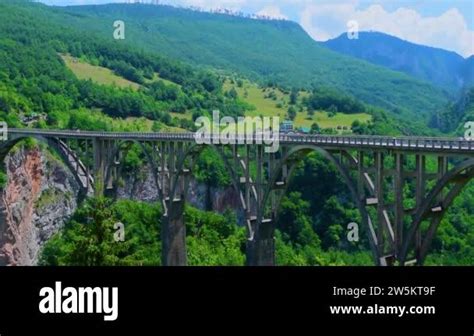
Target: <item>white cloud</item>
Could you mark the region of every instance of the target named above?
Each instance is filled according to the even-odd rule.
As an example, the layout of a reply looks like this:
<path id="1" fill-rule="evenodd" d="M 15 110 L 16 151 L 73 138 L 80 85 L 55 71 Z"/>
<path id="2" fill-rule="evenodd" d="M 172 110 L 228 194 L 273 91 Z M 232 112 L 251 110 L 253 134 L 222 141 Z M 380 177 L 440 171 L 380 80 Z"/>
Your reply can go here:
<path id="1" fill-rule="evenodd" d="M 469 29 L 464 17 L 455 7 L 436 17 L 423 17 L 416 11 L 412 9 L 401 7 L 392 12 L 388 12 L 379 4 L 372 5 L 363 10 L 357 9 L 357 2 L 353 1 L 349 3 L 340 4 L 308 5 L 300 12 L 300 23 L 314 39 L 321 41 L 336 37 L 346 30 L 347 21 L 353 20 L 358 21 L 360 31 L 374 30 L 383 32 L 416 43 L 433 46 L 455 51 L 464 56 L 474 55 L 474 31 Z"/>

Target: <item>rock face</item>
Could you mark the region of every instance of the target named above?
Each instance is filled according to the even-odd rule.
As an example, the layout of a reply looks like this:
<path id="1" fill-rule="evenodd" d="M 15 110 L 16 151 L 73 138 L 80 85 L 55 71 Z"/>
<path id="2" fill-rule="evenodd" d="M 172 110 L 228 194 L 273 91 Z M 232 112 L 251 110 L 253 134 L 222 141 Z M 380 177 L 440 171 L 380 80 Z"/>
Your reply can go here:
<path id="1" fill-rule="evenodd" d="M 79 188 L 72 175 L 58 160 L 36 148 L 37 149 L 20 149 L 9 155 L 5 161 L 8 180 L 6 187 L 0 191 L 0 265 L 33 265 L 37 264 L 40 250 L 43 245 L 52 235 L 58 231 L 74 212 L 77 206 L 76 196 Z"/>
<path id="2" fill-rule="evenodd" d="M 239 211 L 240 210 L 239 195 L 233 187 L 210 187 L 205 184 L 197 182 L 196 180 L 192 180 L 188 191 L 187 200 L 191 205 L 202 210 L 215 211 L 221 213 L 228 209 Z"/>
<path id="3" fill-rule="evenodd" d="M 197 208 L 204 210 L 215 211 L 221 213 L 229 208 L 238 211 L 240 206 L 239 194 L 232 187 L 222 188 L 210 187 L 193 179 L 190 184 L 186 201 L 191 205 Z M 140 172 L 133 176 L 124 177 L 124 182 L 122 187 L 118 188 L 117 195 L 119 198 L 150 202 L 159 201 L 158 193 L 155 182 L 149 167 L 144 167 Z"/>
<path id="4" fill-rule="evenodd" d="M 155 202 L 159 200 L 159 196 L 155 181 L 151 172 L 147 165 L 134 175 L 126 176 L 122 179 L 124 180 L 123 186 L 117 187 L 117 197 L 121 199 L 128 199 L 147 202 Z"/>
<path id="5" fill-rule="evenodd" d="M 77 207 L 77 196 L 79 187 L 71 172 L 57 159 L 47 152 L 41 150 L 37 149 L 21 149 L 11 153 L 5 160 L 8 182 L 4 189 L 0 189 L 0 266 L 9 265 L 37 265 L 39 254 L 44 243 L 63 227 L 64 223 L 71 217 Z M 213 188 L 193 180 L 190 185 L 187 200 L 189 204 L 200 209 L 214 211 L 222 213 L 229 208 L 237 211 L 239 220 L 243 219 L 239 209 L 239 195 L 232 187 L 226 188 Z M 117 198 L 149 202 L 156 202 L 159 198 L 157 189 L 150 168 L 144 167 L 134 176 L 125 177 L 123 185 L 117 189 Z"/>

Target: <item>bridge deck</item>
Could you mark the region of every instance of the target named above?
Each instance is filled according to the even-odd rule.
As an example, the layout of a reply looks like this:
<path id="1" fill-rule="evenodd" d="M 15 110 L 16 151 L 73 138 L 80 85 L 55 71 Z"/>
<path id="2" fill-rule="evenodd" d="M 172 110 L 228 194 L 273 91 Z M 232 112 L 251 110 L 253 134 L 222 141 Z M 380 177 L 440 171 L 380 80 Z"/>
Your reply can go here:
<path id="1" fill-rule="evenodd" d="M 290 135 L 281 133 L 279 137 L 280 144 L 299 145 L 319 145 L 323 147 L 334 148 L 363 148 L 386 149 L 406 151 L 437 152 L 470 154 L 474 154 L 474 141 L 469 141 L 462 138 L 428 137 L 398 137 L 380 136 L 332 135 Z M 135 132 L 110 132 L 96 131 L 62 130 L 24 129 L 8 129 L 9 135 L 24 136 L 36 136 L 81 139 L 101 139 L 114 140 L 165 141 L 175 141 L 192 142 L 196 141 L 195 133 L 157 133 Z M 240 143 L 244 143 L 249 140 L 253 144 L 262 142 L 262 136 L 256 134 L 250 139 L 242 137 L 230 137 Z M 267 144 L 271 144 L 271 138 L 264 138 L 263 142 Z M 213 137 L 212 139 L 219 139 L 219 137 Z"/>

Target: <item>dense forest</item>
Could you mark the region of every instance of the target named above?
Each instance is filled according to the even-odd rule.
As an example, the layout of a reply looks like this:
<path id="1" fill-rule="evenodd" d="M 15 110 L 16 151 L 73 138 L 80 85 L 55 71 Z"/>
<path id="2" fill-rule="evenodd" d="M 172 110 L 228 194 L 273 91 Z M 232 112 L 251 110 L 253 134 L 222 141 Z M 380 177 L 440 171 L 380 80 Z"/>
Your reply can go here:
<path id="1" fill-rule="evenodd" d="M 195 64 L 215 67 L 226 73 L 238 72 L 256 81 L 263 82 L 272 81 L 286 87 L 311 88 L 328 87 L 353 95 L 366 103 L 381 107 L 394 115 L 403 115 L 413 120 L 425 120 L 448 101 L 449 94 L 433 85 L 398 72 L 334 52 L 314 41 L 299 24 L 289 21 L 278 21 L 258 20 L 215 14 L 197 12 L 187 9 L 164 6 L 110 4 L 101 6 L 71 6 L 63 8 L 56 8 L 56 13 L 50 18 L 62 22 L 66 22 L 82 32 L 93 32 L 106 37 L 110 36 L 110 27 L 117 18 L 126 21 L 128 38 L 123 41 L 132 47 L 163 54 Z"/>
<path id="2" fill-rule="evenodd" d="M 222 90 L 222 83 L 215 74 L 204 70 L 194 69 L 181 63 L 157 56 L 131 50 L 123 46 L 109 42 L 103 39 L 70 31 L 63 26 L 56 26 L 48 21 L 48 16 L 38 16 L 28 7 L 0 4 L 0 107 L 11 125 L 18 125 L 18 116 L 42 113 L 48 114 L 45 127 L 57 127 L 63 125 L 61 112 L 78 110 L 82 108 L 97 109 L 110 116 L 118 118 L 133 117 L 144 117 L 170 125 L 190 129 L 194 124 L 185 119 L 172 119 L 168 112 L 183 113 L 187 111 L 200 115 L 217 108 L 228 115 L 238 116 L 244 113 L 245 105 L 232 98 L 225 95 Z M 59 54 L 68 54 L 111 69 L 116 73 L 140 85 L 140 89 L 136 90 L 100 85 L 90 81 L 78 80 L 65 66 Z M 156 75 L 177 85 L 168 84 L 161 80 L 153 80 Z"/>
<path id="3" fill-rule="evenodd" d="M 448 105 L 445 109 L 441 109 L 438 113 L 433 116 L 430 123 L 432 127 L 436 127 L 444 132 L 450 132 L 457 131 L 456 133 L 460 135 L 464 132 L 463 127 L 465 123 L 474 119 L 474 87 L 466 88 L 455 102 Z"/>
<path id="4" fill-rule="evenodd" d="M 320 43 L 332 50 L 377 64 L 393 70 L 402 72 L 419 79 L 428 81 L 435 85 L 443 88 L 452 93 L 456 93 L 464 87 L 474 84 L 472 74 L 470 74 L 468 69 L 469 63 L 473 60 L 466 59 L 455 52 L 433 47 L 425 46 L 407 41 L 403 39 L 380 32 L 370 31 L 372 32 L 359 32 L 359 39 L 356 41 L 348 39 L 347 34 L 343 34 L 333 39 Z"/>
<path id="5" fill-rule="evenodd" d="M 158 51 L 129 45 L 90 33 L 86 34 L 64 23 L 76 17 L 74 23 L 90 21 L 79 13 L 66 15 L 63 11 L 21 1 L 0 2 L 0 119 L 6 121 L 10 127 L 30 127 L 96 130 L 143 130 L 147 121 L 151 122 L 153 131 L 175 126 L 181 130 L 193 130 L 195 118 L 218 108 L 222 115 L 243 116 L 252 108 L 234 91 L 224 90 L 226 73 L 169 58 Z M 316 154 L 311 154 L 297 169 L 288 193 L 283 200 L 276 233 L 277 261 L 279 265 L 372 265 L 372 258 L 366 237 L 358 244 L 347 243 L 347 223 L 358 222 L 359 217 L 346 187 L 334 166 Z M 342 85 L 309 85 L 306 96 L 290 107 L 311 111 L 322 110 L 331 113 L 367 113 L 373 118 L 370 122 L 355 121 L 349 131 L 358 134 L 399 135 L 406 134 L 441 134 L 436 130 L 430 129 L 423 120 L 429 116 L 433 126 L 451 134 L 462 131 L 461 123 L 472 115 L 472 88 L 456 103 L 444 105 L 445 93 L 403 75 L 372 67 L 362 63 L 351 63 L 344 71 L 354 71 L 359 74 L 378 73 L 381 85 L 378 90 L 392 98 L 370 99 L 367 90 L 373 83 L 368 80 L 362 83 L 363 91 L 345 90 Z M 43 265 L 160 265 L 160 219 L 162 210 L 158 204 L 103 198 L 92 198 L 83 203 L 63 229 L 46 244 L 41 259 Z M 243 265 L 245 261 L 245 229 L 239 225 L 234 209 L 218 214 L 188 207 L 186 211 L 188 257 L 190 265 Z M 455 202 L 439 229 L 428 264 L 472 264 L 474 257 L 474 190 L 472 183 Z M 65 63 L 64 54 L 78 61 L 110 69 L 115 74 L 136 84 L 137 88 L 126 88 L 78 79 Z M 229 186 L 230 179 L 224 165 L 215 153 L 206 150 L 196 162 L 195 178 L 200 183 L 217 188 Z M 255 77 L 242 64 L 236 64 L 241 77 L 258 78 L 263 91 L 270 86 L 281 86 L 283 91 L 290 85 L 295 93 L 302 88 L 260 71 Z M 132 149 L 124 161 L 126 174 L 137 174 L 144 166 L 143 158 L 137 149 Z M 123 222 L 126 228 L 125 241 L 117 244 L 113 239 L 115 222 Z M 423 112 L 423 117 L 405 118 L 413 113 L 406 105 L 417 108 L 426 104 L 438 112 Z M 31 125 L 24 124 L 25 118 L 44 115 Z M 338 71 L 327 75 L 337 83 L 343 74 Z M 273 33 L 275 23 L 257 23 Z M 291 24 L 281 23 L 280 30 L 294 32 Z M 289 64 L 273 64 L 271 59 L 268 63 L 279 69 Z M 229 19 L 235 24 L 241 25 L 240 19 Z M 324 131 L 315 125 L 313 133 Z M 417 99 L 407 95 L 412 89 Z M 252 59 L 243 52 L 241 59 Z M 180 115 L 192 115 L 192 118 L 179 118 Z M 6 183 L 5 176 L 1 174 L 2 185 Z M 299 76 L 297 70 L 289 79 Z M 137 12 L 144 10 L 137 5 Z"/>

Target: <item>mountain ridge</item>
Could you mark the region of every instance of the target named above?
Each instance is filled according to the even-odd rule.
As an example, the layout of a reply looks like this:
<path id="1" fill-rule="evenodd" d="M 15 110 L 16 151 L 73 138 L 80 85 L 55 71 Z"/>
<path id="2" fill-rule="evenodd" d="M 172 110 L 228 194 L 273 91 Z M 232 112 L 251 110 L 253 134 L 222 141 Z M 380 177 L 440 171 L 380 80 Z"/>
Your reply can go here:
<path id="1" fill-rule="evenodd" d="M 462 88 L 471 84 L 472 82 L 471 78 L 467 76 L 465 67 L 469 65 L 469 60 L 454 52 L 440 48 L 422 45 L 415 43 L 381 32 L 360 32 L 358 39 L 348 39 L 345 33 L 335 38 L 320 44 L 334 51 L 392 69 L 420 79 L 425 80 L 454 93 L 458 93 Z"/>
<path id="2" fill-rule="evenodd" d="M 126 23 L 126 37 L 124 43 L 151 52 L 160 52 L 169 57 L 177 58 L 201 66 L 222 69 L 230 73 L 236 72 L 252 79 L 264 82 L 272 82 L 289 87 L 309 88 L 318 87 L 330 87 L 349 94 L 370 104 L 384 108 L 397 115 L 404 115 L 411 118 L 427 120 L 431 114 L 449 101 L 449 93 L 428 83 L 394 71 L 334 52 L 320 45 L 311 38 L 298 23 L 290 21 L 276 21 L 249 19 L 229 15 L 197 12 L 186 9 L 163 6 L 110 4 L 108 5 L 53 7 L 57 14 L 63 13 L 60 19 L 85 32 L 91 31 L 111 38 L 113 21 L 120 19 Z"/>

